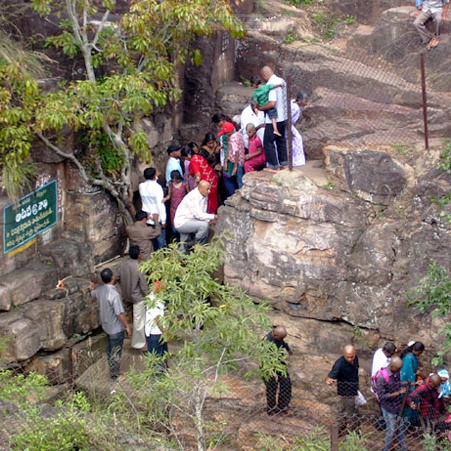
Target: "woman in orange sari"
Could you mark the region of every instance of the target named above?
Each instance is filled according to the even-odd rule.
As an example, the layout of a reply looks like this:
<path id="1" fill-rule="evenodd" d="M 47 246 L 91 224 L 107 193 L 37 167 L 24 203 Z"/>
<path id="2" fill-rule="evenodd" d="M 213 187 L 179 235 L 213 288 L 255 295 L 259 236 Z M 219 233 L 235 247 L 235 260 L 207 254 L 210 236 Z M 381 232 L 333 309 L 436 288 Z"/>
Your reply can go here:
<path id="1" fill-rule="evenodd" d="M 218 187 L 218 179 L 214 170 L 203 156 L 197 154 L 193 151 L 185 146 L 182 150 L 181 154 L 182 158 L 190 161 L 189 172 L 194 177 L 196 187 L 201 180 L 209 182 L 211 186 L 211 190 L 208 197 L 207 212 L 213 214 L 217 214 L 218 204 L 218 197 L 217 193 Z"/>

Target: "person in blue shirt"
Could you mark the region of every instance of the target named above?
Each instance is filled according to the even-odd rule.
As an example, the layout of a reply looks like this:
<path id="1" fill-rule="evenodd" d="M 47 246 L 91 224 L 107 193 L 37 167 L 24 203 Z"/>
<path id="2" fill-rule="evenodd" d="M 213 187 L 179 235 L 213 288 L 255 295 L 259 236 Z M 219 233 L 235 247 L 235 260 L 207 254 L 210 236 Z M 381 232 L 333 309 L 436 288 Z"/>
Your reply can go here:
<path id="1" fill-rule="evenodd" d="M 409 393 L 413 391 L 418 384 L 417 379 L 417 374 L 419 370 L 418 365 L 418 358 L 424 351 L 425 347 L 422 342 L 414 342 L 406 347 L 402 352 L 400 356 L 403 363 L 400 373 L 401 381 L 411 383 Z M 402 417 L 412 425 L 416 424 L 418 422 L 419 416 L 417 411 L 412 409 L 406 405 Z"/>

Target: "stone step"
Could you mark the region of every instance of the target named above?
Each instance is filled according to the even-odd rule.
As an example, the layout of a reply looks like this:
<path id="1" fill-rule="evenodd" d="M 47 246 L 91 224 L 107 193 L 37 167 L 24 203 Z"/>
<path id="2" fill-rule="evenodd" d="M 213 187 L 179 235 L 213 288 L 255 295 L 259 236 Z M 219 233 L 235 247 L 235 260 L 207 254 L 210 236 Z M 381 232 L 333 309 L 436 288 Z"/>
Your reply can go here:
<path id="1" fill-rule="evenodd" d="M 0 311 L 8 311 L 13 307 L 21 305 L 29 302 L 40 297 L 42 293 L 52 288 L 56 285 L 58 278 L 57 272 L 51 263 L 46 264 L 34 259 L 29 264 L 22 268 L 14 271 L 2 277 L 0 284 Z"/>

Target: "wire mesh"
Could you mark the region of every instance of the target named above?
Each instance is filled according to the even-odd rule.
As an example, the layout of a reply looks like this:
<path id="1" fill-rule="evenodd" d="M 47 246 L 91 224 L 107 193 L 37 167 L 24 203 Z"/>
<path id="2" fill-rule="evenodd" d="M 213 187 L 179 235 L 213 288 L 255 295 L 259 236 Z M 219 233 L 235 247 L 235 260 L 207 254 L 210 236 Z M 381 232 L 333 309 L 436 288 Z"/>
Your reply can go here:
<path id="1" fill-rule="evenodd" d="M 176 404 L 162 396 L 157 408 L 148 401 L 152 391 L 159 390 L 160 373 L 140 380 L 139 376 L 149 364 L 146 353 L 131 350 L 127 339 L 121 363 L 122 375 L 116 383 L 110 380 L 107 360 L 104 352 L 93 363 L 92 356 L 85 372 L 76 378 L 68 379 L 66 384 L 52 385 L 26 377 L 2 374 L 0 378 L 0 447 L 2 451 L 31 449 L 60 450 L 130 450 L 159 449 L 278 450 L 309 451 L 314 450 L 379 451 L 383 449 L 424 450 L 450 450 L 451 415 L 445 402 L 438 400 L 436 389 L 411 391 L 402 409 L 404 394 L 394 412 L 382 412 L 362 377 L 359 388 L 365 395 L 368 404 L 357 407 L 354 394 L 338 395 L 358 390 L 356 385 L 342 382 L 341 387 L 329 386 L 323 381 L 307 384 L 296 375 L 277 374 L 267 382 L 256 378 L 247 381 L 239 372 L 220 377 L 220 389 L 211 390 L 199 413 L 194 408 L 195 392 L 188 390 L 182 391 L 182 381 Z M 199 448 L 199 427 L 201 427 L 203 448 Z M 77 355 L 79 363 L 83 356 Z"/>

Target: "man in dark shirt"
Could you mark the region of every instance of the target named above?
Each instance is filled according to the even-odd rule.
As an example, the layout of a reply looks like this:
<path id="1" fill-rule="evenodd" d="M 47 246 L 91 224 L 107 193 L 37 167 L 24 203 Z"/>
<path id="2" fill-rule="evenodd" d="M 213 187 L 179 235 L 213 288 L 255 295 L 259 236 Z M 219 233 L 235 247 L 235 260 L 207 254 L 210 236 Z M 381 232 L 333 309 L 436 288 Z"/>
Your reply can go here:
<path id="1" fill-rule="evenodd" d="M 287 412 L 291 398 L 291 381 L 288 372 L 285 375 L 281 373 L 276 373 L 267 380 L 264 381 L 266 386 L 267 410 L 268 414 L 271 415 Z M 284 340 L 287 335 L 286 327 L 280 326 L 276 326 L 265 338 L 265 340 L 272 342 L 280 349 L 282 347 L 292 356 L 292 352 L 289 346 Z M 279 387 L 279 394 L 276 408 L 276 397 L 278 385 Z"/>
<path id="2" fill-rule="evenodd" d="M 399 356 L 393 356 L 387 368 L 379 371 L 379 375 L 376 380 L 376 390 L 386 427 L 385 447 L 383 451 L 388 451 L 391 446 L 402 399 L 402 395 L 406 394 L 406 387 L 402 388 L 402 383 L 400 379 L 400 370 L 403 366 L 403 362 Z M 402 418 L 400 418 L 400 423 L 397 430 L 397 439 L 402 451 L 407 451 L 407 447 L 404 436 L 405 426 Z"/>
<path id="3" fill-rule="evenodd" d="M 440 376 L 436 374 L 432 374 L 427 380 L 408 396 L 407 401 L 411 408 L 419 410 L 420 414 L 420 420 L 425 433 L 430 434 L 435 432 L 435 427 L 437 423 L 439 415 L 445 412 L 443 401 L 439 399 L 437 390 L 441 382 Z"/>
<path id="4" fill-rule="evenodd" d="M 359 385 L 359 376 L 358 374 L 359 364 L 355 349 L 351 344 L 344 347 L 344 354 L 334 364 L 332 369 L 326 378 L 326 382 L 329 386 L 337 382 L 337 392 L 340 397 L 340 407 L 337 419 L 340 435 L 344 435 L 346 431 L 349 422 L 349 430 L 358 430 L 360 427 L 360 422 L 358 410 L 355 404 L 355 397 L 357 396 Z"/>

